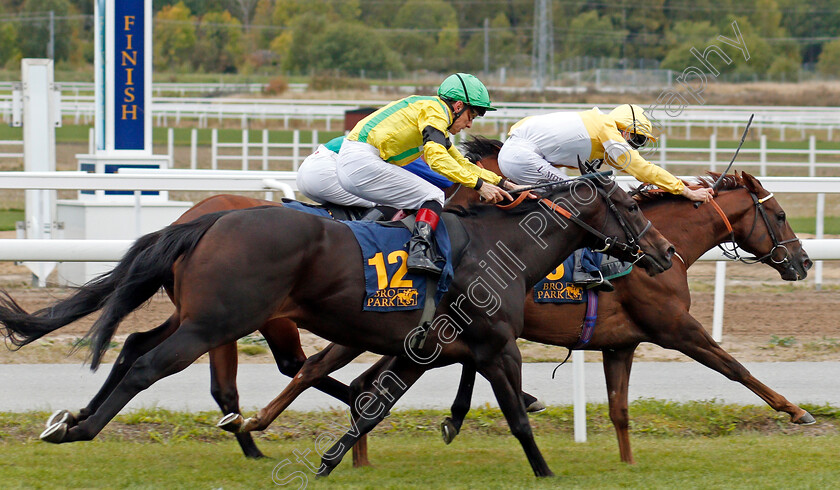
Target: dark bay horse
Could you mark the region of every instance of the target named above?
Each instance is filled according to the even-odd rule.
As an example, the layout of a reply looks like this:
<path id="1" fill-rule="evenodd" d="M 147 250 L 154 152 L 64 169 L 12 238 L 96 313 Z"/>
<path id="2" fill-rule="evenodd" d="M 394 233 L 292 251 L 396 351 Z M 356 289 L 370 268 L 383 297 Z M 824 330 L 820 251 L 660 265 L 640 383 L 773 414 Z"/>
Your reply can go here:
<path id="1" fill-rule="evenodd" d="M 120 321 L 163 286 L 172 291 L 179 325 L 174 333 L 135 362 L 96 411 L 73 427 L 56 427 L 61 443 L 92 439 L 132 397 L 162 377 L 178 372 L 205 352 L 255 331 L 272 318 L 289 318 L 310 331 L 338 343 L 396 357 L 386 378 L 394 383 L 384 391 L 391 406 L 427 368 L 457 362 L 469 364 L 490 381 L 513 432 L 520 442 L 536 475 L 545 476 L 551 473 L 535 444 L 520 396 L 520 356 L 514 340 L 522 330 L 523 304 L 519 298 L 577 247 L 601 243 L 604 236 L 617 238 L 616 254 L 631 261 L 639 258 L 637 245 L 647 253 L 638 264 L 656 273 L 669 267 L 672 248 L 642 216 L 636 203 L 613 185 L 608 194 L 588 180 L 584 185 L 562 186 L 548 196 L 575 208 L 580 220 L 603 234 L 600 238 L 557 216 L 551 201 L 528 202 L 512 213 L 485 206 L 473 207 L 454 220 L 470 238 L 449 292 L 439 304 L 438 317 L 453 320 L 437 329 L 433 324 L 424 347 L 415 352 L 405 349 L 406 339 L 415 334 L 418 311 L 389 313 L 359 312 L 364 283 L 358 247 L 348 228 L 340 223 L 277 207 L 207 214 L 187 224 L 174 225 L 140 238 L 110 275 L 122 275 L 117 287 L 104 303 L 103 313 L 91 329 L 92 367 L 96 367 Z M 359 436 L 370 430 L 387 412 L 368 413 L 365 406 L 354 405 L 354 427 L 324 456 L 320 474 L 328 474 Z M 506 293 L 498 296 L 484 277 L 488 272 L 484 256 L 495 257 L 505 253 L 499 266 L 517 273 L 503 285 Z M 21 330 L 26 312 L 16 311 L 8 297 L 5 307 L 18 315 L 3 323 L 6 336 L 19 345 L 32 341 Z M 424 365 L 416 361 L 434 354 L 434 361 Z M 93 284 L 100 288 L 107 277 Z M 84 287 L 76 295 L 85 298 Z"/>

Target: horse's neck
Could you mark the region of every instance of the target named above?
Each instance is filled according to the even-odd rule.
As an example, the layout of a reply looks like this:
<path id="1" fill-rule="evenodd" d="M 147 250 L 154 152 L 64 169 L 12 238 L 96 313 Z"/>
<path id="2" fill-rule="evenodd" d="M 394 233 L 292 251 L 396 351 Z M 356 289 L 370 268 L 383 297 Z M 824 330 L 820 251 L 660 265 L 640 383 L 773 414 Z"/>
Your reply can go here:
<path id="1" fill-rule="evenodd" d="M 582 247 L 588 235 L 583 230 L 567 221 L 565 227 L 554 220 L 565 221 L 561 216 L 549 216 L 550 211 L 540 207 L 539 215 L 546 220 L 546 229 L 539 234 L 529 233 L 520 223 L 527 219 L 525 215 L 511 216 L 512 219 L 494 223 L 478 218 L 467 218 L 462 220 L 473 245 L 472 256 L 476 258 L 479 266 L 486 270 L 494 269 L 493 273 L 498 273 L 499 268 L 504 269 L 502 276 L 506 275 L 511 279 L 522 279 L 526 287 L 532 286 L 542 279 L 575 250 Z M 590 221 L 582 216 L 585 221 Z"/>
<path id="2" fill-rule="evenodd" d="M 688 267 L 707 251 L 720 244 L 732 239 L 723 219 L 711 204 L 706 203 L 696 209 L 691 201 L 673 201 L 671 202 L 658 204 L 657 208 L 643 211 L 653 224 L 674 246 L 677 252 Z M 734 190 L 723 193 L 715 199 L 734 228 L 750 208 L 734 194 L 742 190 Z"/>

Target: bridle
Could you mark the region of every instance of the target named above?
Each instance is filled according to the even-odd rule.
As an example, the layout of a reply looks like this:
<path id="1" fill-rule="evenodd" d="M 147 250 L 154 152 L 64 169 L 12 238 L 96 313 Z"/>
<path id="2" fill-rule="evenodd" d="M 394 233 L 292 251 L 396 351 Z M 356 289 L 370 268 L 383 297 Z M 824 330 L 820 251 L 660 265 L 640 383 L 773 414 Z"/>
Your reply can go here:
<path id="1" fill-rule="evenodd" d="M 652 227 L 652 222 L 648 220 L 642 231 L 636 234 L 618 210 L 610 197 L 619 187 L 614 181 L 612 186 L 608 192 L 596 184 L 596 191 L 606 202 L 610 210 L 619 223 L 626 237 L 626 243 L 620 241 L 618 237 L 610 237 L 591 226 L 561 206 L 546 198 L 541 198 L 541 203 L 550 209 L 573 222 L 593 235 L 603 242 L 604 246 L 599 249 L 592 248 L 596 252 L 608 253 L 613 252 L 622 253 L 633 258 L 633 265 L 646 256 L 639 245 L 642 238 Z M 553 185 L 569 184 L 579 179 L 572 179 L 556 183 Z M 607 216 L 605 216 L 603 228 L 606 224 Z"/>
<path id="2" fill-rule="evenodd" d="M 617 219 L 627 239 L 626 243 L 621 242 L 617 237 L 609 237 L 574 215 L 568 210 L 546 198 L 542 198 L 541 202 L 548 208 L 573 222 L 601 240 L 605 245 L 601 248 L 592 250 L 603 253 L 614 250 L 620 253 L 624 253 L 633 258 L 632 263 L 636 263 L 647 255 L 642 250 L 638 243 L 653 225 L 649 219 L 641 232 L 637 235 L 629 225 L 610 198 L 618 188 L 618 184 L 612 180 L 612 186 L 608 192 L 596 184 L 595 188 L 598 193 L 606 202 L 610 211 Z M 506 205 L 496 205 L 500 208 L 507 209 L 515 207 L 525 200 L 530 190 L 538 188 L 551 188 L 562 185 L 571 185 L 581 179 L 595 180 L 612 175 L 612 171 L 584 174 L 577 178 L 556 182 L 535 185 L 520 189 L 519 196 L 514 202 Z M 451 199 L 458 192 L 459 188 L 448 198 Z M 607 216 L 605 216 L 603 228 L 606 224 Z M 476 162 L 479 167 L 484 168 L 480 163 Z"/>
<path id="3" fill-rule="evenodd" d="M 731 260 L 736 260 L 746 264 L 754 264 L 760 262 L 766 263 L 769 261 L 775 264 L 780 264 L 791 268 L 791 254 L 786 244 L 794 242 L 800 242 L 799 238 L 793 238 L 783 241 L 779 241 L 771 225 L 763 203 L 774 197 L 774 193 L 770 193 L 766 196 L 762 198 L 758 198 L 754 192 L 748 190 L 751 197 L 757 210 L 750 231 L 744 239 L 745 242 L 751 237 L 756 228 L 757 220 L 757 216 L 760 215 L 765 223 L 768 233 L 774 245 L 768 253 L 760 257 L 743 257 L 739 252 L 740 248 L 735 239 L 733 227 L 723 211 L 714 199 L 710 201 L 717 212 L 722 218 L 730 235 L 730 242 L 725 242 L 718 245 L 724 256 Z M 784 257 L 777 261 L 773 256 L 778 249 L 784 250 Z M 732 243 L 731 249 L 725 246 L 726 243 Z"/>

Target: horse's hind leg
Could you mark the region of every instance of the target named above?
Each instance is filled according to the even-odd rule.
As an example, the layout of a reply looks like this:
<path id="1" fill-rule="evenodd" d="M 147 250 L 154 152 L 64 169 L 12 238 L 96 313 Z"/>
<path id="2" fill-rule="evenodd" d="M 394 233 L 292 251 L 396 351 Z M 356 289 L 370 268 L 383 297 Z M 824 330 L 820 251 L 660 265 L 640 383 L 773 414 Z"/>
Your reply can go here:
<path id="1" fill-rule="evenodd" d="M 768 387 L 751 375 L 749 371 L 713 340 L 700 323 L 685 311 L 680 325 L 674 329 L 678 334 L 656 342 L 664 347 L 678 350 L 704 365 L 719 372 L 731 380 L 739 382 L 752 391 L 776 411 L 781 411 L 789 414 L 792 422 L 799 424 L 811 424 L 816 421 L 811 414 L 796 405 L 791 403 L 784 397 Z"/>
<path id="2" fill-rule="evenodd" d="M 617 435 L 621 461 L 630 464 L 635 464 L 630 443 L 629 430 L 628 395 L 630 373 L 635 347 L 615 350 L 609 349 L 603 349 L 603 362 L 609 406 L 609 414 Z"/>
<path id="3" fill-rule="evenodd" d="M 301 369 L 307 359 L 305 354 L 302 350 L 299 331 L 294 322 L 285 318 L 276 318 L 267 322 L 260 330 L 266 340 L 281 373 L 293 379 Z M 344 384 L 328 376 L 324 377 L 316 382 L 313 387 L 349 405 L 349 388 Z"/>
<path id="4" fill-rule="evenodd" d="M 470 409 L 472 395 L 474 388 L 475 376 L 476 372 L 474 367 L 469 367 L 465 365 L 463 368 L 458 390 L 450 410 L 451 416 L 445 418 L 441 425 L 442 438 L 446 444 L 450 444 L 459 433 L 466 416 Z M 526 411 L 530 413 L 537 413 L 545 410 L 546 406 L 535 397 L 523 391 L 522 396 Z"/>
<path id="5" fill-rule="evenodd" d="M 86 419 L 99 408 L 123 378 L 136 360 L 169 337 L 178 328 L 178 321 L 176 317 L 172 316 L 157 327 L 149 331 L 134 333 L 128 336 L 105 382 L 98 392 L 85 408 L 81 409 L 77 416 L 70 415 L 67 421 L 71 426 Z M 61 417 L 54 413 L 47 425 L 53 425 L 50 423 L 60 421 Z"/>
<path id="6" fill-rule="evenodd" d="M 219 426 L 227 430 L 235 430 L 239 432 L 247 432 L 266 429 L 277 417 L 284 410 L 306 389 L 325 378 L 328 374 L 342 367 L 360 355 L 364 350 L 342 346 L 335 344 L 329 344 L 325 349 L 307 359 L 299 372 L 293 378 L 280 394 L 254 416 L 246 420 L 238 427 L 236 423 L 226 424 L 220 422 Z"/>
<path id="7" fill-rule="evenodd" d="M 201 327 L 196 322 L 188 321 L 183 323 L 169 338 L 135 361 L 123 378 L 99 408 L 84 421 L 66 431 L 58 440 L 49 438 L 49 442 L 67 442 L 92 440 L 102 429 L 133 397 L 160 379 L 183 370 L 211 348 L 226 342 L 232 341 L 239 336 L 234 329 L 217 329 L 234 338 L 212 338 L 210 329 Z M 65 432 L 59 427 L 57 433 Z"/>
<path id="8" fill-rule="evenodd" d="M 211 394 L 219 406 L 223 414 L 237 413 L 241 415 L 236 380 L 238 364 L 237 349 L 235 341 L 212 349 L 209 354 L 211 378 Z M 260 458 L 264 457 L 263 453 L 258 449 L 251 435 L 247 433 L 237 433 L 235 436 L 245 456 L 249 458 Z"/>

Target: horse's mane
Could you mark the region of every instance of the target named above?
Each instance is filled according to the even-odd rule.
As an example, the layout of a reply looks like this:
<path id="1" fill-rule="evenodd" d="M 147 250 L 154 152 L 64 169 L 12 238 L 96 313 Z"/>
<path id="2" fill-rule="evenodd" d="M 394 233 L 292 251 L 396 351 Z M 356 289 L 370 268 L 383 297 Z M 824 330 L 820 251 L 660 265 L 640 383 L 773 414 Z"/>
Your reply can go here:
<path id="1" fill-rule="evenodd" d="M 503 143 L 499 140 L 496 140 L 480 136 L 472 136 L 466 141 L 461 143 L 465 154 L 474 154 L 480 158 L 497 155 Z"/>
<path id="2" fill-rule="evenodd" d="M 676 199 L 685 200 L 682 196 L 664 192 L 651 184 L 644 184 L 630 191 L 630 195 L 640 203 L 650 203 Z M 742 176 L 738 174 L 729 174 L 723 178 L 717 189 L 719 191 L 734 190 L 745 186 Z M 687 185 L 693 185 L 707 188 L 711 188 L 720 176 L 720 173 L 708 171 L 706 176 L 695 176 L 696 182 L 692 183 L 682 181 Z"/>

